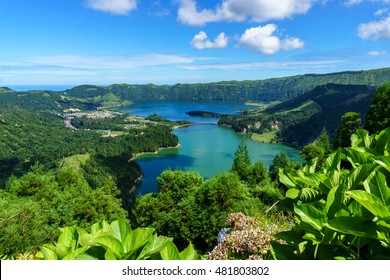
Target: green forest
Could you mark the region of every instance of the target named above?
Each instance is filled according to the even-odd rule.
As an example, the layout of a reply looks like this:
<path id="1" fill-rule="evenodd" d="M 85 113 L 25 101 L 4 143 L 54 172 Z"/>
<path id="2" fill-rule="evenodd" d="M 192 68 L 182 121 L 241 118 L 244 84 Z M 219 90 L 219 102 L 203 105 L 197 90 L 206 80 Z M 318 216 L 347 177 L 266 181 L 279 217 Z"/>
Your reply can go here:
<path id="1" fill-rule="evenodd" d="M 150 85 L 114 85 L 107 87 L 81 86 L 64 92 L 40 91 L 17 92 L 5 87 L 0 90 L 0 259 L 34 259 L 143 260 L 147 259 L 182 260 L 207 259 L 211 260 L 312 259 L 389 259 L 390 253 L 390 84 L 386 82 L 389 69 L 321 75 L 307 75 L 260 81 L 230 82 L 195 85 L 158 86 Z M 166 170 L 157 178 L 158 192 L 136 197 L 137 182 L 142 179 L 142 170 L 131 158 L 139 154 L 177 146 L 179 141 L 171 129 L 188 122 L 172 122 L 159 116 L 135 117 L 115 111 L 115 107 L 140 98 L 158 100 L 171 98 L 197 100 L 203 94 L 219 101 L 228 91 L 230 99 L 280 102 L 246 111 L 237 116 L 221 116 L 220 123 L 239 132 L 262 134 L 275 131 L 275 140 L 300 147 L 303 162 L 291 161 L 285 153 L 279 153 L 268 168 L 260 161 L 253 162 L 244 143 L 237 147 L 231 169 L 207 180 L 194 171 Z M 267 87 L 262 93 L 257 87 Z M 271 84 L 279 88 L 272 91 Z"/>
<path id="2" fill-rule="evenodd" d="M 162 85 L 160 86 L 152 84 L 140 85 L 118 84 L 107 86 L 101 86 L 85 85 L 76 87 L 65 91 L 63 95 L 72 98 L 81 98 L 88 99 L 92 102 L 108 96 L 115 97 L 120 100 L 134 101 L 145 100 L 209 100 L 220 101 L 225 100 L 258 101 L 268 102 L 277 101 L 286 101 L 301 95 L 317 86 L 329 84 L 356 85 L 360 85 L 376 87 L 380 86 L 383 82 L 390 79 L 390 68 L 384 68 L 366 71 L 353 71 L 325 74 L 310 74 L 261 80 L 247 81 L 227 81 L 211 83 Z"/>

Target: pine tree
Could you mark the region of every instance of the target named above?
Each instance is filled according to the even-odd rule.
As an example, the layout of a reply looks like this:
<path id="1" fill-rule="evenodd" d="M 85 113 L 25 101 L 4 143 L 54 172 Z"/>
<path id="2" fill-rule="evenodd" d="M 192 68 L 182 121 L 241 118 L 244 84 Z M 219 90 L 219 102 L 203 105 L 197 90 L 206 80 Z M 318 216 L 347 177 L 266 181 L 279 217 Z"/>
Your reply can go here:
<path id="1" fill-rule="evenodd" d="M 247 146 L 245 143 L 241 142 L 238 147 L 234 155 L 236 155 L 235 156 L 231 170 L 231 171 L 236 172 L 239 176 L 241 180 L 247 180 L 248 177 L 250 172 L 251 166 L 251 162 Z"/>

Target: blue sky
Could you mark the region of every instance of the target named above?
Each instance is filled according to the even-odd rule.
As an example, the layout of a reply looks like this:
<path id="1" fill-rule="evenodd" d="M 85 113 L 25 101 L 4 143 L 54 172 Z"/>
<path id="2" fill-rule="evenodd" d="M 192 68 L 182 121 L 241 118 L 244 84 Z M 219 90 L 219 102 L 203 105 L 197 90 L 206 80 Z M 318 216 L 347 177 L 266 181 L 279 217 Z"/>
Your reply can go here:
<path id="1" fill-rule="evenodd" d="M 206 82 L 230 80 L 250 80 L 310 73 L 325 73 L 349 70 L 366 70 L 390 66 L 390 0 L 219 0 L 213 1 L 195 0 L 0 0 L 0 86 L 25 85 L 68 85 L 91 84 L 106 85 L 116 83 L 146 83 L 165 84 Z"/>

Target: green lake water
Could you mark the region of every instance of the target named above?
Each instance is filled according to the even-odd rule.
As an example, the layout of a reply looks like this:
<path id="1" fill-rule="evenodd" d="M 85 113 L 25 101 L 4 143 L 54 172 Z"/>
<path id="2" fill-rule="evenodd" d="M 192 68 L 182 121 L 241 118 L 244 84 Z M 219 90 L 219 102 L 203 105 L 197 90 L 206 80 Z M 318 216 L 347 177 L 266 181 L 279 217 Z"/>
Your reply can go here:
<path id="1" fill-rule="evenodd" d="M 130 111 L 132 115 L 138 115 L 145 116 L 155 113 L 171 120 L 179 120 L 184 119 L 200 123 L 195 125 L 184 128 L 180 128 L 173 131 L 179 138 L 180 148 L 162 150 L 159 154 L 145 155 L 135 161 L 141 166 L 144 176 L 138 191 L 140 194 L 144 194 L 156 191 L 157 187 L 156 180 L 163 170 L 170 169 L 190 170 L 198 172 L 207 179 L 219 173 L 230 169 L 234 158 L 234 153 L 241 142 L 243 142 L 247 145 L 252 161 L 261 160 L 269 167 L 276 154 L 282 151 L 286 152 L 291 160 L 300 160 L 299 151 L 285 145 L 279 144 L 260 143 L 253 141 L 246 135 L 238 134 L 227 128 L 216 126 L 217 119 L 190 117 L 184 113 L 191 110 L 201 110 L 221 113 L 232 114 L 236 113 L 241 109 L 249 108 L 243 104 L 224 102 L 173 102 L 169 101 L 165 102 L 148 102 L 136 103 L 131 106 L 124 107 L 122 110 Z"/>

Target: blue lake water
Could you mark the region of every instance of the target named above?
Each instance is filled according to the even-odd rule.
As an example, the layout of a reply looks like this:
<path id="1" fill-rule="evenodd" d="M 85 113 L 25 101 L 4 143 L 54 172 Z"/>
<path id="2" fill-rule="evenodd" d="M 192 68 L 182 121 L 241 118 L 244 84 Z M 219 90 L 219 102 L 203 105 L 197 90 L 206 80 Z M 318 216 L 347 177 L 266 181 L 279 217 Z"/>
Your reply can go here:
<path id="1" fill-rule="evenodd" d="M 236 133 L 227 128 L 216 126 L 217 119 L 211 118 L 191 117 L 184 113 L 191 110 L 199 110 L 230 114 L 237 114 L 239 110 L 250 108 L 243 104 L 227 102 L 174 102 L 170 101 L 160 102 L 137 102 L 130 106 L 123 107 L 122 110 L 130 111 L 132 115 L 146 116 L 155 113 L 171 120 L 188 120 L 199 124 L 184 128 L 176 129 L 172 132 L 178 136 L 182 148 L 162 150 L 159 154 L 145 155 L 135 160 L 141 167 L 144 174 L 144 178 L 139 188 L 138 193 L 143 194 L 156 191 L 157 188 L 156 179 L 165 169 L 175 169 L 195 171 L 200 173 L 204 178 L 209 178 L 219 173 L 230 169 L 234 158 L 234 153 L 241 142 L 244 142 L 248 147 L 249 153 L 253 162 L 259 160 L 263 161 L 268 167 L 278 152 L 285 151 L 292 160 L 300 160 L 299 151 L 285 145 L 279 144 L 260 143 L 251 140 L 249 136 Z"/>

